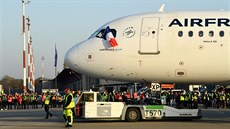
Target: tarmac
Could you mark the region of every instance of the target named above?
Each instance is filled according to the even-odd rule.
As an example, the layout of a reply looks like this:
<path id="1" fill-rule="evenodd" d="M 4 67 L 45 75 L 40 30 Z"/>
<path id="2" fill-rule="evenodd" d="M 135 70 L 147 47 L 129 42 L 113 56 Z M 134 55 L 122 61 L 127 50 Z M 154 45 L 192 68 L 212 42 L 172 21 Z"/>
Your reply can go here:
<path id="1" fill-rule="evenodd" d="M 119 121 L 91 120 L 81 120 L 75 119 L 72 129 L 230 129 L 230 109 L 202 109 L 202 115 L 203 115 L 202 119 L 189 121 L 181 120 L 165 120 L 145 121 L 133 122 Z M 54 115 L 51 119 L 44 119 L 45 115 L 44 109 L 37 109 L 17 110 L 8 110 L 0 111 L 0 129 L 65 129 L 64 120 L 62 114 L 62 108 L 52 108 L 51 111 Z"/>

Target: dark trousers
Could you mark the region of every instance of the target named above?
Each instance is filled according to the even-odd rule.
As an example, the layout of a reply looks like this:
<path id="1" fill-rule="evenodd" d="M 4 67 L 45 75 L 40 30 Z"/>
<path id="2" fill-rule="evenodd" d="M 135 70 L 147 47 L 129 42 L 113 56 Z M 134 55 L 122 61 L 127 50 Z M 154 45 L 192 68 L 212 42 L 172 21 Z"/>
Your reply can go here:
<path id="1" fill-rule="evenodd" d="M 49 105 L 45 104 L 45 106 L 46 118 L 46 119 L 50 118 L 48 117 L 53 115 L 54 114 L 50 113 L 49 109 Z"/>
<path id="2" fill-rule="evenodd" d="M 8 102 L 8 110 L 11 109 L 12 109 L 12 102 Z"/>
<path id="3" fill-rule="evenodd" d="M 204 100 L 204 101 L 203 105 L 204 103 L 204 108 L 206 108 L 207 110 L 208 106 L 208 100 Z"/>
<path id="4" fill-rule="evenodd" d="M 2 101 L 2 109 L 4 109 L 5 111 L 6 107 L 7 101 Z"/>
<path id="5" fill-rule="evenodd" d="M 197 101 L 193 101 L 193 109 L 197 109 L 198 107 L 198 102 Z"/>
<path id="6" fill-rule="evenodd" d="M 24 109 L 26 109 L 26 101 L 24 100 L 23 99 L 22 104 Z"/>

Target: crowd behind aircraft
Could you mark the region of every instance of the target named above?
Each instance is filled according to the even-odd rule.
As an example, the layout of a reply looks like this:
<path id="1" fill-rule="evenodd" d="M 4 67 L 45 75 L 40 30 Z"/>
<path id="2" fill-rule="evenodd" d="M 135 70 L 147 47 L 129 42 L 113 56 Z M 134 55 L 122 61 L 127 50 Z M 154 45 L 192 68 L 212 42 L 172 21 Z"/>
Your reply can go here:
<path id="1" fill-rule="evenodd" d="M 213 89 L 209 94 L 206 90 L 200 94 L 201 93 L 190 91 L 192 92 L 184 92 L 184 90 L 179 91 L 171 90 L 164 90 L 160 93 L 157 93 L 151 90 L 151 88 L 143 88 L 136 92 L 132 93 L 128 91 L 109 91 L 105 90 L 100 92 L 103 100 L 100 101 L 115 102 L 124 102 L 128 104 L 159 104 L 168 105 L 177 108 L 188 108 L 190 109 L 199 108 L 198 104 L 203 104 L 203 108 L 230 108 L 230 93 L 229 89 L 222 87 Z M 34 109 L 43 108 L 44 104 L 44 100 L 46 95 L 44 92 L 40 95 L 36 93 L 23 93 L 7 94 L 3 92 L 0 95 L 0 110 L 15 110 L 30 109 Z M 63 106 L 64 94 L 52 93 L 50 102 L 51 108 L 60 108 Z M 79 91 L 72 91 L 75 98 L 75 103 L 81 94 L 80 89 Z"/>

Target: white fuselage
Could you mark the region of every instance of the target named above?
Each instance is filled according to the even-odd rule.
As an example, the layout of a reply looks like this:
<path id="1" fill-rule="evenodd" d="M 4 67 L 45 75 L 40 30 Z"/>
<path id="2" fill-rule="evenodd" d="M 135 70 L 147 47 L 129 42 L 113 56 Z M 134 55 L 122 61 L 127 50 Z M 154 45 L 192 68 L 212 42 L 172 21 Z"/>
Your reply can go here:
<path id="1" fill-rule="evenodd" d="M 124 17 L 110 22 L 100 28 L 88 39 L 72 47 L 67 53 L 65 59 L 65 64 L 75 71 L 84 74 L 100 78 L 124 81 L 131 81 L 135 82 L 142 81 L 164 83 L 230 83 L 230 12 L 221 12 L 183 12 L 161 13 L 148 13 Z M 106 26 L 116 30 L 116 36 L 115 38 L 119 46 L 111 47 L 108 42 L 102 38 L 96 36 L 99 31 L 106 28 Z"/>

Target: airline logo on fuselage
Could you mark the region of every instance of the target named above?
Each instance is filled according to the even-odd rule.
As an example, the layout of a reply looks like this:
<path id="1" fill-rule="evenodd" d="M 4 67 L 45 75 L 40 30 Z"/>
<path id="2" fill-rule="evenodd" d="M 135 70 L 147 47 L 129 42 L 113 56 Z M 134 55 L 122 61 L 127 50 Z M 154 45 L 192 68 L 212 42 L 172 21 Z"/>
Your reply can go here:
<path id="1" fill-rule="evenodd" d="M 182 20 L 183 19 L 179 19 L 175 18 L 176 19 L 173 19 L 169 25 L 169 27 L 175 26 L 182 27 L 208 27 L 212 25 L 214 25 L 218 27 L 230 27 L 230 19 L 226 18 L 207 18 L 203 19 L 199 18 L 186 18 Z"/>

